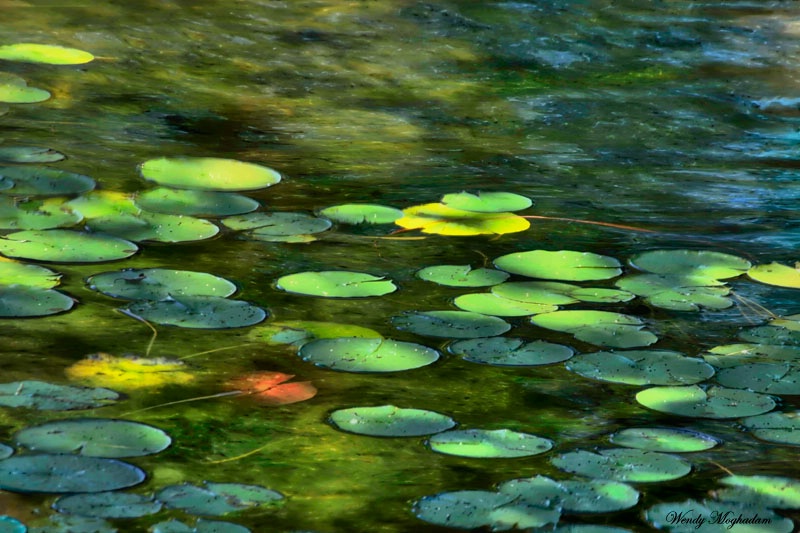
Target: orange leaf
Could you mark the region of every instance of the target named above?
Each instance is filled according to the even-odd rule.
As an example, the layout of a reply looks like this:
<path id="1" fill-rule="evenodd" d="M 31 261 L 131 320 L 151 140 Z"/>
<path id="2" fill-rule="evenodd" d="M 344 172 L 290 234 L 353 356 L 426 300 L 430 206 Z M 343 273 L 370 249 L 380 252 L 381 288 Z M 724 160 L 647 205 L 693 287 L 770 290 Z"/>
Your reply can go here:
<path id="1" fill-rule="evenodd" d="M 251 373 L 230 380 L 227 384 L 227 388 L 240 391 L 245 394 L 254 396 L 259 401 L 267 405 L 282 405 L 294 403 L 310 399 L 316 395 L 317 389 L 309 382 L 284 383 L 295 376 L 278 372 L 264 371 Z"/>

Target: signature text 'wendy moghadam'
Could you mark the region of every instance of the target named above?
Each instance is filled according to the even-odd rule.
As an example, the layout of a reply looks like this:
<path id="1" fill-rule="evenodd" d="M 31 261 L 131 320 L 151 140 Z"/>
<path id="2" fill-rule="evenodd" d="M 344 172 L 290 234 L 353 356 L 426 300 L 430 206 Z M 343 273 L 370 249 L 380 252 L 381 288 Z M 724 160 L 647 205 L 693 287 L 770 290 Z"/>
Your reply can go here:
<path id="1" fill-rule="evenodd" d="M 707 523 L 725 525 L 728 530 L 739 524 L 771 524 L 771 518 L 761 518 L 757 513 L 751 516 L 746 516 L 741 513 L 737 514 L 731 511 L 712 511 L 706 515 L 699 513 L 692 509 L 692 510 L 678 512 L 674 511 L 668 512 L 665 518 L 670 525 L 689 525 L 694 524 L 696 529 L 698 529 Z"/>

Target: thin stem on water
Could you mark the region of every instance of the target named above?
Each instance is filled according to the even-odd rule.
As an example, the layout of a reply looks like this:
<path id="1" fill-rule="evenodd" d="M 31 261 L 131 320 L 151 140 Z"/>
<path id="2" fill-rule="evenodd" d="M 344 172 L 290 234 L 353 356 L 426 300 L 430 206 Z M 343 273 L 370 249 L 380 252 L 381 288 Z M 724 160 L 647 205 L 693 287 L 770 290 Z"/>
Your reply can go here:
<path id="1" fill-rule="evenodd" d="M 576 219 L 564 217 L 557 217 L 533 215 L 519 215 L 523 218 L 530 219 L 551 220 L 572 222 L 586 224 L 595 225 L 627 230 L 649 233 L 657 233 L 656 231 L 634 226 L 612 223 L 602 222 L 580 219 Z"/>
<path id="2" fill-rule="evenodd" d="M 226 350 L 248 346 L 254 345 L 256 343 L 244 343 L 242 344 L 218 348 L 204 351 L 191 354 L 178 358 L 179 360 L 183 360 L 191 358 L 196 356 L 203 355 Z"/>
<path id="3" fill-rule="evenodd" d="M 153 347 L 155 341 L 157 337 L 157 331 L 155 327 L 143 318 L 133 313 L 126 309 L 119 309 L 119 308 L 114 310 L 118 312 L 143 323 L 150 328 L 152 332 L 152 336 L 145 352 L 145 357 L 149 357 Z"/>
<path id="4" fill-rule="evenodd" d="M 162 407 L 184 403 L 208 399 L 212 399 L 221 397 L 232 396 L 243 394 L 243 391 L 232 391 L 211 395 L 180 400 L 160 404 L 120 414 L 119 416 L 127 416 L 151 410 Z"/>

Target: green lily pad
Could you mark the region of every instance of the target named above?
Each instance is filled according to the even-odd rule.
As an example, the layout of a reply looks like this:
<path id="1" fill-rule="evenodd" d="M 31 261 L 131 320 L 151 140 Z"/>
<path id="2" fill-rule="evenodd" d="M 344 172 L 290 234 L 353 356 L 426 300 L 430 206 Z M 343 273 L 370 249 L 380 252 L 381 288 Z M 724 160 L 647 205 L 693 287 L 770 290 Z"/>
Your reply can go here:
<path id="1" fill-rule="evenodd" d="M 21 522 L 9 516 L 4 515 L 0 517 L 0 533 L 26 533 L 28 530 L 26 526 Z"/>
<path id="2" fill-rule="evenodd" d="M 321 271 L 319 272 L 301 272 L 284 276 L 276 281 L 277 287 L 288 292 L 297 294 L 335 298 L 349 298 L 379 296 L 393 292 L 398 289 L 391 280 L 364 273 L 344 271 Z"/>
<path id="3" fill-rule="evenodd" d="M 716 381 L 726 387 L 751 390 L 756 392 L 779 395 L 800 395 L 800 363 L 786 363 L 763 363 L 745 364 L 720 370 L 716 376 Z"/>
<path id="4" fill-rule="evenodd" d="M 42 196 L 61 196 L 85 193 L 95 188 L 95 181 L 87 176 L 45 166 L 1 166 L 0 171 L 0 177 L 13 181 L 13 188 L 0 190 L 0 194 L 19 196 L 37 195 Z"/>
<path id="5" fill-rule="evenodd" d="M 46 522 L 38 521 L 36 527 L 32 527 L 28 529 L 28 533 L 119 533 L 118 529 L 105 519 L 101 518 L 72 515 L 53 514 L 48 517 Z"/>
<path id="6" fill-rule="evenodd" d="M 65 159 L 65 155 L 55 150 L 49 148 L 26 146 L 0 146 L 0 162 L 9 163 L 48 163 L 57 162 Z"/>
<path id="7" fill-rule="evenodd" d="M 4 72 L 0 72 L 0 103 L 10 103 L 14 104 L 35 103 L 47 101 L 52 95 L 46 90 L 28 86 L 26 80 L 13 74 Z"/>
<path id="8" fill-rule="evenodd" d="M 139 168 L 141 174 L 145 179 L 153 181 L 163 186 L 184 189 L 194 189 L 212 191 L 241 191 L 262 189 L 278 183 L 281 179 L 280 174 L 271 168 L 255 164 L 229 159 L 206 157 L 184 157 L 168 158 L 164 157 L 145 161 Z"/>
<path id="9" fill-rule="evenodd" d="M 139 484 L 145 479 L 145 473 L 136 466 L 114 459 L 90 457 L 80 455 L 50 454 L 14 456 L 0 461 L 0 488 L 12 492 L 35 493 L 91 493 L 122 489 Z"/>
<path id="10" fill-rule="evenodd" d="M 100 493 L 76 494 L 59 497 L 53 505 L 54 509 L 62 513 L 103 518 L 137 518 L 157 513 L 161 510 L 162 504 L 148 497 L 139 494 L 115 492 L 98 492 Z"/>
<path id="11" fill-rule="evenodd" d="M 100 190 L 102 191 L 92 191 L 75 198 L 66 204 L 69 208 L 80 213 L 87 219 L 91 219 L 107 217 L 112 217 L 124 215 L 138 215 L 143 211 L 134 203 L 132 195 L 114 191 Z"/>
<path id="12" fill-rule="evenodd" d="M 491 293 L 473 293 L 459 296 L 453 300 L 454 305 L 462 310 L 487 315 L 505 317 L 528 316 L 536 314 L 552 312 L 558 309 L 555 305 L 525 302 L 510 299 Z"/>
<path id="13" fill-rule="evenodd" d="M 11 447 L 4 444 L 0 444 L 0 459 L 4 459 L 9 457 L 14 454 L 14 448 Z"/>
<path id="14" fill-rule="evenodd" d="M 800 480 L 785 477 L 756 475 L 752 476 L 744 476 L 734 475 L 722 478 L 720 482 L 731 487 L 715 491 L 715 498 L 724 501 L 734 501 L 742 504 L 775 509 L 800 509 Z"/>
<path id="15" fill-rule="evenodd" d="M 103 388 L 90 388 L 58 385 L 45 382 L 29 380 L 0 384 L 0 406 L 13 407 L 23 407 L 44 410 L 70 410 L 96 408 L 111 404 L 119 399 L 119 394 L 111 390 Z"/>
<path id="16" fill-rule="evenodd" d="M 650 304 L 656 307 L 679 311 L 697 311 L 701 307 L 712 309 L 724 309 L 733 305 L 732 300 L 727 297 L 731 290 L 715 279 L 691 276 L 648 274 L 641 274 L 622 278 L 615 283 L 617 287 L 643 297 Z"/>
<path id="17" fill-rule="evenodd" d="M 742 426 L 746 428 L 757 438 L 766 441 L 784 444 L 796 445 L 800 446 L 800 411 L 790 411 L 786 412 L 777 412 L 744 418 L 741 422 Z"/>
<path id="18" fill-rule="evenodd" d="M 697 277 L 719 280 L 740 276 L 749 270 L 752 265 L 747 260 L 733 255 L 710 251 L 680 250 L 655 250 L 636 255 L 630 259 L 631 264 L 638 269 L 655 274 Z"/>
<path id="19" fill-rule="evenodd" d="M 599 352 L 579 354 L 574 357 L 566 364 L 567 369 L 590 379 L 633 385 L 682 385 L 699 383 L 714 375 L 714 368 L 699 358 L 688 357 L 678 352 L 663 350 L 633 350 L 616 352 Z"/>
<path id="20" fill-rule="evenodd" d="M 650 451 L 673 453 L 681 453 L 702 451 L 710 449 L 720 444 L 719 440 L 711 436 L 687 429 L 663 428 L 627 428 L 619 431 L 610 436 L 609 440 L 615 445 Z"/>
<path id="21" fill-rule="evenodd" d="M 794 288 L 800 288 L 800 268 L 797 264 L 793 267 L 774 262 L 769 264 L 753 266 L 747 273 L 750 278 L 762 283 L 783 287 Z"/>
<path id="22" fill-rule="evenodd" d="M 0 197 L 0 229 L 39 230 L 73 226 L 84 218 L 80 214 L 71 210 L 66 203 L 63 198 L 55 198 L 20 201 L 7 197 Z"/>
<path id="23" fill-rule="evenodd" d="M 612 312 L 587 310 L 574 311 L 570 310 L 535 315 L 531 319 L 532 323 L 544 328 L 573 334 L 576 339 L 592 344 L 617 348 L 628 348 L 646 346 L 652 344 L 657 341 L 657 337 L 652 333 L 644 328 L 642 321 L 636 317 Z"/>
<path id="24" fill-rule="evenodd" d="M 111 261 L 126 258 L 136 253 L 138 249 L 136 245 L 128 241 L 107 235 L 93 234 L 67 230 L 54 229 L 50 230 L 29 230 L 12 233 L 0 238 L 0 253 L 10 257 L 56 262 L 74 262 L 83 263 Z"/>
<path id="25" fill-rule="evenodd" d="M 205 516 L 219 516 L 232 512 L 275 504 L 284 499 L 283 495 L 276 491 L 255 485 L 248 485 L 233 483 L 206 483 L 205 488 L 189 484 L 176 485 L 165 487 L 156 494 L 156 499 L 170 509 L 180 509 L 188 513 Z"/>
<path id="26" fill-rule="evenodd" d="M 15 44 L 0 46 L 0 60 L 36 63 L 41 63 L 55 65 L 74 65 L 87 63 L 93 60 L 94 56 L 90 53 L 82 50 L 60 46 L 30 43 L 17 43 Z"/>
<path id="27" fill-rule="evenodd" d="M 455 421 L 445 415 L 431 411 L 418 409 L 402 408 L 391 405 L 359 407 L 337 410 L 331 413 L 329 420 L 333 426 L 344 431 L 362 435 L 392 437 L 408 437 L 430 435 L 447 430 L 455 426 Z"/>
<path id="28" fill-rule="evenodd" d="M 559 282 L 550 282 L 535 281 L 531 282 L 509 282 L 496 285 L 490 289 L 492 293 L 506 298 L 525 302 L 556 305 L 566 305 L 582 301 L 592 303 L 616 303 L 625 302 L 632 299 L 636 296 L 630 292 L 614 289 L 585 287 Z"/>
<path id="29" fill-rule="evenodd" d="M 156 213 L 175 215 L 219 217 L 223 216 L 236 215 L 252 212 L 260 207 L 260 203 L 249 197 L 234 193 L 174 189 L 159 187 L 148 191 L 137 193 L 135 200 L 136 205 L 145 210 Z"/>
<path id="30" fill-rule="evenodd" d="M 0 318 L 33 317 L 52 315 L 70 310 L 76 302 L 70 297 L 56 290 L 18 285 L 6 286 L 0 285 Z"/>
<path id="31" fill-rule="evenodd" d="M 276 212 L 270 213 L 258 212 L 244 215 L 228 217 L 222 220 L 222 224 L 233 230 L 240 231 L 246 231 L 245 235 L 253 239 L 271 242 L 308 242 L 314 239 L 313 235 L 328 230 L 332 225 L 330 220 L 311 216 L 303 213 L 289 212 Z"/>
<path id="32" fill-rule="evenodd" d="M 645 518 L 655 529 L 668 529 L 672 533 L 731 533 L 791 533 L 794 529 L 793 523 L 790 519 L 779 516 L 770 509 L 743 505 L 730 502 L 687 500 L 683 502 L 672 502 L 656 504 L 645 511 Z M 745 522 L 734 525 L 733 520 L 740 516 L 751 519 L 757 518 L 761 521 L 750 524 Z"/>
<path id="33" fill-rule="evenodd" d="M 452 208 L 440 203 L 431 203 L 407 208 L 403 210 L 403 217 L 395 221 L 396 225 L 406 229 L 420 229 L 423 233 L 453 236 L 470 236 L 488 234 L 495 234 L 499 235 L 524 231 L 531 227 L 528 220 L 510 212 L 488 213 L 481 213 Z"/>
<path id="34" fill-rule="evenodd" d="M 135 301 L 128 305 L 125 309 L 132 314 L 154 323 L 194 329 L 219 329 L 243 327 L 256 324 L 264 320 L 267 315 L 266 311 L 245 301 L 231 300 L 214 296 L 173 296 L 160 301 Z"/>
<path id="35" fill-rule="evenodd" d="M 170 437 L 160 429 L 136 422 L 124 420 L 94 418 L 61 420 L 23 429 L 14 436 L 17 444 L 35 451 L 54 453 L 78 453 L 86 456 L 112 458 L 134 457 L 154 454 L 164 450 L 172 443 Z"/>
<path id="36" fill-rule="evenodd" d="M 739 333 L 739 338 L 749 342 L 768 345 L 785 345 L 800 346 L 800 330 L 793 330 L 777 325 L 769 325 L 746 329 Z"/>
<path id="37" fill-rule="evenodd" d="M 473 430 L 452 430 L 439 433 L 431 437 L 427 442 L 432 450 L 444 454 L 476 458 L 506 458 L 523 457 L 541 454 L 551 449 L 553 445 L 551 440 L 529 434 L 513 431 L 507 429 L 493 430 L 471 429 Z"/>
<path id="38" fill-rule="evenodd" d="M 415 274 L 421 279 L 437 283 L 441 285 L 455 287 L 482 287 L 495 285 L 503 282 L 510 276 L 506 272 L 485 268 L 472 269 L 470 265 L 436 265 L 421 269 Z"/>
<path id="39" fill-rule="evenodd" d="M 448 207 L 471 212 L 486 213 L 512 212 L 526 209 L 532 205 L 532 201 L 527 197 L 512 193 L 506 192 L 479 192 L 475 194 L 464 192 L 444 195 L 441 202 Z"/>
<path id="40" fill-rule="evenodd" d="M 519 501 L 538 506 L 557 508 L 567 512 L 594 513 L 609 512 L 631 508 L 639 502 L 639 492 L 629 485 L 616 481 L 592 479 L 588 480 L 577 480 L 557 481 L 544 476 L 509 480 L 499 485 L 498 491 L 513 497 Z"/>
<path id="41" fill-rule="evenodd" d="M 539 340 L 528 342 L 518 338 L 500 337 L 467 339 L 451 343 L 447 348 L 451 353 L 462 356 L 464 360 L 475 363 L 502 366 L 534 366 L 552 364 L 564 361 L 573 356 L 573 350 L 566 346 Z"/>
<path id="42" fill-rule="evenodd" d="M 350 337 L 380 339 L 384 337 L 377 331 L 358 325 L 316 321 L 282 321 L 260 326 L 252 330 L 248 336 L 257 340 L 262 340 L 270 344 L 290 344 L 299 347 L 315 339 L 329 339 L 343 337 Z"/>
<path id="43" fill-rule="evenodd" d="M 184 523 L 174 519 L 153 525 L 148 531 L 152 533 L 251 533 L 251 530 L 243 526 L 226 521 L 208 520 L 202 518 L 197 520 L 194 527 L 189 526 Z"/>
<path id="44" fill-rule="evenodd" d="M 321 339 L 313 340 L 303 345 L 299 352 L 300 357 L 305 361 L 334 370 L 350 372 L 392 372 L 408 370 L 429 365 L 439 359 L 439 354 L 436 350 L 417 344 L 380 338 L 347 338 Z"/>
<path id="45" fill-rule="evenodd" d="M 467 338 L 489 337 L 499 335 L 506 332 L 511 328 L 510 324 L 499 318 L 466 311 L 428 311 L 426 312 L 412 312 L 393 317 L 392 321 L 395 327 L 401 330 L 406 330 L 420 335 L 436 337 Z"/>
<path id="46" fill-rule="evenodd" d="M 691 470 L 691 464 L 679 457 L 663 453 L 636 449 L 618 448 L 614 449 L 601 450 L 597 453 L 581 450 L 562 454 L 551 459 L 551 463 L 558 468 L 565 471 L 588 477 L 625 482 L 660 482 L 679 478 L 688 474 Z"/>
<path id="47" fill-rule="evenodd" d="M 208 239 L 219 233 L 219 228 L 211 222 L 203 219 L 187 216 L 142 212 L 136 215 L 129 214 L 92 218 L 87 221 L 87 226 L 93 231 L 105 233 L 137 242 L 148 241 L 173 243 L 178 242 L 190 242 Z"/>
<path id="48" fill-rule="evenodd" d="M 132 300 L 163 300 L 171 297 L 190 296 L 214 296 L 223 298 L 231 295 L 237 291 L 236 285 L 225 279 L 208 273 L 157 268 L 147 269 L 126 269 L 98 274 L 87 278 L 87 285 L 92 289 L 111 297 Z"/>
<path id="49" fill-rule="evenodd" d="M 771 364 L 790 364 L 800 360 L 800 346 L 786 346 L 767 344 L 743 344 L 730 344 L 717 346 L 709 350 L 703 357 L 708 363 L 720 368 L 731 368 L 746 364 L 766 363 Z"/>
<path id="50" fill-rule="evenodd" d="M 343 204 L 325 208 L 320 211 L 321 215 L 335 222 L 342 224 L 391 224 L 403 216 L 403 212 L 398 209 L 386 206 L 370 204 Z"/>
<path id="51" fill-rule="evenodd" d="M 636 396 L 636 400 L 644 406 L 654 410 L 671 414 L 696 418 L 707 418 L 718 419 L 747 417 L 765 413 L 773 409 L 776 405 L 774 400 L 769 396 L 763 394 L 742 390 L 717 387 L 702 388 L 696 385 L 676 386 L 653 387 L 639 392 Z"/>
<path id="52" fill-rule="evenodd" d="M 618 276 L 621 272 L 621 265 L 615 258 L 587 252 L 580 252 L 564 250 L 557 251 L 534 250 L 509 254 L 496 258 L 493 264 L 500 269 L 515 274 L 536 278 L 569 281 L 581 281 L 609 279 Z"/>

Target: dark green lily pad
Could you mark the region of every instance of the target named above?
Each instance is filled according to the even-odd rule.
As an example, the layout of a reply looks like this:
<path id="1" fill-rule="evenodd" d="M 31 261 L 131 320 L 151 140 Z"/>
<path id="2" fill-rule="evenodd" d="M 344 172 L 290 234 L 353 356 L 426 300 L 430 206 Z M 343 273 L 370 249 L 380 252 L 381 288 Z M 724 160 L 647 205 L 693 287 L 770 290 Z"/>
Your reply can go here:
<path id="1" fill-rule="evenodd" d="M 171 444 L 171 439 L 165 432 L 157 428 L 140 423 L 126 420 L 92 418 L 90 419 L 73 419 L 50 422 L 37 426 L 25 428 L 15 435 L 16 443 L 34 451 L 54 453 L 77 453 L 81 455 L 96 457 L 115 458 L 133 457 L 154 454 L 164 450 Z"/>
<path id="2" fill-rule="evenodd" d="M 654 410 L 671 414 L 696 418 L 710 418 L 714 419 L 735 418 L 753 416 L 765 413 L 773 409 L 776 405 L 774 400 L 769 396 L 763 394 L 747 391 L 722 387 L 710 387 L 706 389 L 696 385 L 676 386 L 654 387 L 639 392 L 636 396 L 636 400 L 644 406 Z"/>
<path id="3" fill-rule="evenodd" d="M 9 516 L 4 515 L 0 517 L 0 533 L 26 533 L 28 530 L 26 526 L 21 522 Z"/>
<path id="4" fill-rule="evenodd" d="M 0 461 L 0 488 L 8 491 L 28 493 L 87 493 L 102 492 L 121 489 L 140 484 L 145 478 L 145 473 L 136 466 L 115 459 L 59 454 L 38 454 L 34 455 L 13 456 Z"/>
<path id="5" fill-rule="evenodd" d="M 0 229 L 38 230 L 72 226 L 78 223 L 83 219 L 82 215 L 71 210 L 63 198 L 38 199 L 21 201 L 8 197 L 0 197 Z"/>
<path id="6" fill-rule="evenodd" d="M 508 273 L 497 270 L 485 268 L 472 269 L 470 265 L 436 265 L 421 269 L 415 274 L 421 279 L 447 286 L 458 287 L 482 287 L 495 285 L 503 282 L 510 277 Z"/>
<path id="7" fill-rule="evenodd" d="M 558 306 L 547 304 L 524 302 L 510 299 L 490 293 L 476 293 L 461 295 L 454 299 L 453 303 L 460 309 L 471 312 L 480 314 L 504 317 L 528 316 L 536 314 L 556 311 Z"/>
<path id="8" fill-rule="evenodd" d="M 730 344 L 714 347 L 702 356 L 708 363 L 720 368 L 731 368 L 746 364 L 766 363 L 771 364 L 789 364 L 800 361 L 800 346 L 786 346 L 766 344 Z"/>
<path id="9" fill-rule="evenodd" d="M 511 328 L 510 324 L 499 318 L 466 311 L 429 311 L 425 312 L 412 312 L 393 317 L 392 321 L 395 327 L 401 330 L 405 330 L 425 336 L 459 338 L 468 338 L 489 337 L 503 334 Z"/>
<path id="10" fill-rule="evenodd" d="M 539 340 L 528 342 L 518 338 L 500 337 L 467 339 L 451 343 L 447 348 L 451 353 L 462 356 L 464 360 L 475 363 L 502 366 L 534 366 L 551 364 L 564 361 L 573 356 L 573 350 L 569 347 L 562 345 Z"/>
<path id="11" fill-rule="evenodd" d="M 246 231 L 247 236 L 256 240 L 271 242 L 306 242 L 314 239 L 313 235 L 328 230 L 332 225 L 331 221 L 323 218 L 314 217 L 303 213 L 289 212 L 258 212 L 244 215 L 228 217 L 222 220 L 222 224 L 233 230 L 240 231 Z"/>
<path id="12" fill-rule="evenodd" d="M 13 74 L 4 72 L 0 72 L 0 103 L 10 103 L 15 104 L 36 103 L 48 100 L 52 96 L 49 92 L 43 89 L 28 86 L 26 80 Z"/>
<path id="13" fill-rule="evenodd" d="M 350 372 L 392 372 L 408 370 L 428 365 L 438 360 L 439 354 L 436 350 L 417 344 L 386 339 L 345 337 L 347 338 L 317 339 L 303 345 L 298 354 L 304 360 L 334 370 Z"/>
<path id="14" fill-rule="evenodd" d="M 42 410 L 70 410 L 96 408 L 111 404 L 119 399 L 119 394 L 112 390 L 101 388 L 91 388 L 59 385 L 38 381 L 20 381 L 0 384 L 0 406 L 32 408 Z"/>
<path id="15" fill-rule="evenodd" d="M 0 253 L 10 257 L 56 262 L 88 262 L 102 262 L 128 258 L 139 250 L 136 245 L 131 242 L 118 238 L 106 235 L 85 233 L 67 230 L 55 229 L 51 230 L 31 230 L 15 232 L 0 238 Z"/>
<path id="16" fill-rule="evenodd" d="M 581 450 L 562 454 L 551 459 L 551 463 L 558 468 L 565 471 L 588 477 L 626 482 L 660 482 L 679 478 L 688 474 L 691 470 L 691 464 L 679 457 L 663 453 L 636 449 L 618 448 L 614 449 L 601 450 L 597 453 Z"/>
<path id="17" fill-rule="evenodd" d="M 777 412 L 765 414 L 757 416 L 748 417 L 741 420 L 741 424 L 746 428 L 757 438 L 766 441 L 800 446 L 800 411 L 790 411 L 786 412 Z"/>
<path id="18" fill-rule="evenodd" d="M 236 292 L 237 288 L 235 284 L 223 278 L 208 273 L 156 268 L 148 269 L 126 269 L 98 274 L 87 279 L 87 283 L 90 288 L 112 297 L 133 300 L 163 300 L 171 297 L 186 296 L 215 296 L 224 298 Z"/>
<path id="19" fill-rule="evenodd" d="M 720 482 L 731 487 L 715 491 L 715 498 L 724 501 L 734 501 L 742 504 L 773 509 L 800 509 L 800 480 L 785 477 L 756 475 L 752 476 L 733 475 L 722 478 Z"/>
<path id="20" fill-rule="evenodd" d="M 779 395 L 800 395 L 800 363 L 786 363 L 763 363 L 745 364 L 720 370 L 716 376 L 716 381 L 726 387 L 752 390 L 756 392 Z"/>
<path id="21" fill-rule="evenodd" d="M 103 518 L 137 518 L 157 513 L 161 510 L 162 504 L 150 498 L 139 494 L 115 492 L 99 492 L 101 493 L 78 494 L 63 496 L 55 501 L 53 508 L 62 513 Z"/>
<path id="22" fill-rule="evenodd" d="M 161 502 L 169 508 L 182 510 L 188 513 L 204 516 L 219 516 L 229 513 L 247 509 L 271 505 L 281 502 L 285 498 L 279 492 L 259 486 L 234 483 L 207 483 L 205 488 L 189 484 L 175 485 L 166 487 L 156 494 L 156 499 Z"/>
<path id="23" fill-rule="evenodd" d="M 370 204 L 343 204 L 325 208 L 320 211 L 321 215 L 335 222 L 342 224 L 390 224 L 403 216 L 403 212 L 398 209 L 386 206 Z"/>
<path id="24" fill-rule="evenodd" d="M 154 323 L 196 329 L 219 329 L 244 327 L 256 324 L 264 320 L 267 315 L 266 311 L 245 301 L 227 299 L 214 296 L 173 296 L 160 301 L 135 301 L 128 305 L 125 309 L 132 314 Z"/>
<path id="25" fill-rule="evenodd" d="M 618 276 L 621 272 L 621 266 L 618 260 L 610 257 L 587 252 L 580 252 L 564 250 L 556 251 L 535 250 L 509 254 L 496 258 L 493 263 L 497 268 L 511 273 L 535 278 L 571 281 L 603 280 Z"/>
<path id="26" fill-rule="evenodd" d="M 9 189 L 0 190 L 0 194 L 7 194 L 17 196 L 37 195 L 42 196 L 60 196 L 84 193 L 93 190 L 96 182 L 90 177 L 54 168 L 43 166 L 2 166 L 0 170 L 0 177 L 11 180 L 15 186 Z"/>
<path id="27" fill-rule="evenodd" d="M 532 205 L 532 201 L 528 198 L 514 193 L 504 192 L 479 192 L 475 194 L 464 192 L 459 193 L 453 193 L 444 195 L 441 202 L 448 207 L 473 212 L 486 213 L 512 212 L 526 209 Z"/>
<path id="28" fill-rule="evenodd" d="M 87 221 L 87 225 L 91 230 L 105 233 L 137 242 L 145 241 L 164 242 L 172 243 L 177 242 L 190 242 L 208 239 L 219 233 L 219 228 L 210 221 L 189 216 L 142 212 L 135 214 L 119 214 L 111 216 L 92 218 Z"/>
<path id="29" fill-rule="evenodd" d="M 430 435 L 444 431 L 454 427 L 456 423 L 451 418 L 436 412 L 418 409 L 401 408 L 391 405 L 359 407 L 337 410 L 330 414 L 330 422 L 337 428 L 347 432 L 372 436 L 397 437 L 406 437 Z"/>
<path id="30" fill-rule="evenodd" d="M 669 502 L 655 505 L 646 510 L 645 518 L 655 529 L 667 529 L 672 533 L 693 533 L 699 531 L 703 533 L 727 533 L 739 531 L 743 533 L 791 533 L 793 529 L 793 523 L 790 519 L 779 516 L 770 509 L 743 505 L 732 502 L 686 500 L 682 502 Z M 763 523 L 750 525 L 744 523 L 733 526 L 731 521 L 738 517 L 751 518 L 758 517 Z"/>
<path id="31" fill-rule="evenodd" d="M 254 164 L 228 159 L 205 157 L 182 157 L 168 158 L 165 157 L 146 161 L 139 169 L 142 176 L 163 186 L 184 189 L 193 189 L 211 191 L 241 191 L 261 189 L 278 183 L 281 178 L 279 173 L 270 168 Z"/>
<path id="32" fill-rule="evenodd" d="M 433 524 L 454 528 L 471 529 L 486 527 L 494 531 L 503 531 L 512 529 L 535 528 L 558 523 L 561 514 L 558 509 L 535 506 L 516 501 L 514 496 L 495 492 L 475 490 L 462 490 L 464 491 L 447 492 L 425 497 L 415 502 L 413 511 L 417 518 Z"/>
<path id="33" fill-rule="evenodd" d="M 553 445 L 552 441 L 535 435 L 513 431 L 507 429 L 489 430 L 473 429 L 469 430 L 452 430 L 439 433 L 431 437 L 427 442 L 432 450 L 444 454 L 476 458 L 506 458 L 523 457 L 541 454 L 551 449 Z"/>
<path id="34" fill-rule="evenodd" d="M 150 212 L 175 215 L 220 217 L 222 216 L 237 215 L 252 212 L 261 206 L 256 200 L 239 194 L 218 192 L 177 189 L 159 187 L 148 191 L 138 193 L 135 199 L 136 205 Z"/>
<path id="35" fill-rule="evenodd" d="M 604 288 L 585 287 L 559 282 L 552 282 L 535 281 L 531 282 L 510 282 L 497 285 L 491 288 L 491 293 L 511 299 L 534 303 L 543 303 L 555 305 L 566 305 L 578 302 L 599 303 L 616 303 L 627 302 L 636 296 L 628 291 Z"/>
<path id="36" fill-rule="evenodd" d="M 710 251 L 682 250 L 656 250 L 638 254 L 630 259 L 631 264 L 638 269 L 656 274 L 701 277 L 718 280 L 736 277 L 747 272 L 752 264 L 747 260 L 733 255 Z"/>
<path id="37" fill-rule="evenodd" d="M 599 352 L 579 354 L 572 358 L 566 365 L 567 369 L 590 379 L 633 385 L 682 385 L 699 383 L 714 375 L 714 368 L 699 358 L 688 357 L 678 352 L 663 350 L 633 350 L 613 352 Z"/>
<path id="38" fill-rule="evenodd" d="M 769 345 L 783 345 L 800 346 L 800 330 L 792 330 L 784 327 L 773 325 L 768 325 L 747 329 L 739 333 L 739 338 L 748 342 Z"/>
<path id="39" fill-rule="evenodd" d="M 531 322 L 541 327 L 573 334 L 575 338 L 592 344 L 617 348 L 630 348 L 650 345 L 657 341 L 657 337 L 652 333 L 644 328 L 642 321 L 635 317 L 618 313 L 590 310 L 576 311 L 568 310 L 536 315 L 531 318 Z"/>
<path id="40" fill-rule="evenodd" d="M 280 277 L 276 282 L 278 288 L 292 293 L 313 296 L 319 296 L 333 298 L 346 298 L 379 296 L 394 292 L 397 288 L 392 281 L 384 278 L 364 273 L 344 271 L 321 271 L 319 272 L 301 272 Z"/>
<path id="41" fill-rule="evenodd" d="M 56 290 L 18 285 L 8 286 L 0 286 L 0 318 L 33 317 L 52 315 L 70 310 L 76 302 L 70 297 Z"/>
<path id="42" fill-rule="evenodd" d="M 9 163 L 48 163 L 57 162 L 65 159 L 65 155 L 55 150 L 41 147 L 23 146 L 0 146 L 0 162 Z"/>
<path id="43" fill-rule="evenodd" d="M 82 50 L 62 46 L 31 43 L 18 43 L 8 45 L 0 46 L 0 60 L 35 63 L 41 63 L 55 65 L 74 65 L 87 63 L 93 60 L 94 56 L 90 53 Z"/>
<path id="44" fill-rule="evenodd" d="M 268 344 L 290 344 L 299 347 L 315 339 L 328 339 L 344 337 L 383 339 L 382 335 L 378 332 L 369 328 L 352 324 L 346 324 L 330 322 L 293 320 L 276 322 L 257 327 L 250 332 L 248 336 L 257 340 L 264 341 Z"/>
<path id="45" fill-rule="evenodd" d="M 673 275 L 641 274 L 622 278 L 614 284 L 620 288 L 645 298 L 647 302 L 656 307 L 680 311 L 697 311 L 701 307 L 712 309 L 725 309 L 734 304 L 728 296 L 730 289 L 717 280 L 709 278 Z"/>
<path id="46" fill-rule="evenodd" d="M 609 440 L 615 445 L 651 451 L 673 453 L 681 453 L 702 451 L 710 449 L 720 444 L 719 440 L 711 436 L 687 429 L 665 428 L 627 428 L 619 431 L 610 436 Z"/>
<path id="47" fill-rule="evenodd" d="M 544 476 L 509 480 L 499 485 L 498 491 L 513 497 L 517 500 L 534 506 L 557 508 L 567 512 L 594 513 L 611 512 L 631 508 L 639 502 L 639 492 L 631 486 L 617 481 L 592 479 L 588 480 L 577 480 L 557 481 Z"/>

